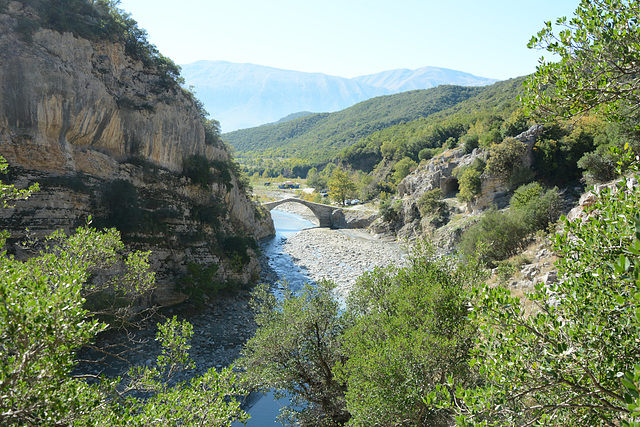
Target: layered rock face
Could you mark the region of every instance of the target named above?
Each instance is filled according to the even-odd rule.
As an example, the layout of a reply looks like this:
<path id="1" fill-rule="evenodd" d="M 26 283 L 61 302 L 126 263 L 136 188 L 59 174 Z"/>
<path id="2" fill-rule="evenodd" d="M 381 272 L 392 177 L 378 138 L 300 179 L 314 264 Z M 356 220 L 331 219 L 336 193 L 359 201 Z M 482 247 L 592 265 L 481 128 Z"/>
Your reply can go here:
<path id="1" fill-rule="evenodd" d="M 261 238 L 274 233 L 270 216 L 251 201 L 231 170 L 229 155 L 222 143 L 205 141 L 205 132 L 196 102 L 173 81 L 127 56 L 122 45 L 106 41 L 90 41 L 70 34 L 40 28 L 25 38 L 19 26 L 37 13 L 20 2 L 11 2 L 0 14 L 0 154 L 10 163 L 10 179 L 17 187 L 40 181 L 42 190 L 28 200 L 0 213 L 4 226 L 19 240 L 25 227 L 37 236 L 62 228 L 68 231 L 84 223 L 90 214 L 98 224 L 122 226 L 124 240 L 131 249 L 150 249 L 160 288 L 156 298 L 163 304 L 174 302 L 180 298 L 172 291 L 177 279 L 185 274 L 187 262 L 220 264 L 217 280 L 230 280 L 245 283 L 258 275 L 259 267 L 255 253 L 226 243 L 238 236 Z M 209 172 L 213 180 L 208 185 L 197 185 L 182 174 L 185 158 L 204 158 L 214 166 Z"/>

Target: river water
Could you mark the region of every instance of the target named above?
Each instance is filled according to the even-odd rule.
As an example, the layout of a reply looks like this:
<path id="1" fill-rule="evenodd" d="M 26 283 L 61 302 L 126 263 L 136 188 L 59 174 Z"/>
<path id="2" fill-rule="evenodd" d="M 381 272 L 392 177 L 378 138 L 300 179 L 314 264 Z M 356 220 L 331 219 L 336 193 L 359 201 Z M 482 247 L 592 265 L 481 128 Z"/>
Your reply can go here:
<path id="1" fill-rule="evenodd" d="M 278 210 L 272 210 L 271 214 L 276 232 L 275 237 L 262 244 L 263 256 L 267 256 L 269 265 L 281 279 L 277 287 L 282 287 L 282 279 L 286 280 L 290 289 L 295 292 L 300 289 L 306 283 L 311 282 L 309 276 L 294 263 L 289 255 L 283 252 L 283 244 L 285 240 L 301 230 L 317 226 L 298 215 Z M 276 400 L 272 393 L 264 395 L 254 394 L 250 396 L 247 403 L 251 406 L 247 410 L 252 418 L 245 424 L 252 427 L 273 426 L 283 426 L 275 420 L 281 407 L 288 404 L 288 399 Z M 233 426 L 241 426 L 242 424 L 235 422 Z M 279 292 L 276 287 L 275 293 Z"/>

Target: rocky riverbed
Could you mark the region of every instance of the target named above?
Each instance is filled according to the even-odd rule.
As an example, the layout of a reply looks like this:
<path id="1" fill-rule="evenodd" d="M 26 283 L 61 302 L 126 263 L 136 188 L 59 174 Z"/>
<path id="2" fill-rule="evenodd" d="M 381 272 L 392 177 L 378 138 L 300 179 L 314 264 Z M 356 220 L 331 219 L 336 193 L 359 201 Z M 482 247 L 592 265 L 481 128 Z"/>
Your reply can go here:
<path id="1" fill-rule="evenodd" d="M 298 266 L 306 270 L 311 278 L 315 281 L 325 278 L 334 281 L 337 285 L 336 291 L 339 297 L 345 298 L 358 277 L 364 273 L 372 270 L 377 266 L 400 265 L 405 262 L 406 252 L 402 246 L 395 242 L 383 241 L 362 230 L 334 230 L 323 228 L 315 228 L 302 231 L 287 239 L 283 246 L 284 251 L 289 254 Z"/>

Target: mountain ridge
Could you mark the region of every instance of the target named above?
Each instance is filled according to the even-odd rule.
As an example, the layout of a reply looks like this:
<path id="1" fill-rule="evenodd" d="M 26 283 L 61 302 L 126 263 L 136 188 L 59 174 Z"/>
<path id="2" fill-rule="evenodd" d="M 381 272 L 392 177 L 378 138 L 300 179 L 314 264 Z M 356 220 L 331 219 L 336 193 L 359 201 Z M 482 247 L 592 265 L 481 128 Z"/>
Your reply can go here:
<path id="1" fill-rule="evenodd" d="M 467 86 L 480 86 L 493 83 L 498 80 L 476 76 L 459 71 L 435 67 L 423 67 L 416 70 L 400 69 L 351 78 L 347 78 L 320 73 L 302 72 L 246 63 L 242 64 L 225 61 L 201 61 L 182 65 L 182 74 L 188 86 L 193 86 L 198 96 L 211 116 L 220 122 L 224 133 L 276 122 L 292 114 L 304 111 L 319 112 L 335 112 L 372 98 L 417 89 L 425 89 L 444 84 Z"/>

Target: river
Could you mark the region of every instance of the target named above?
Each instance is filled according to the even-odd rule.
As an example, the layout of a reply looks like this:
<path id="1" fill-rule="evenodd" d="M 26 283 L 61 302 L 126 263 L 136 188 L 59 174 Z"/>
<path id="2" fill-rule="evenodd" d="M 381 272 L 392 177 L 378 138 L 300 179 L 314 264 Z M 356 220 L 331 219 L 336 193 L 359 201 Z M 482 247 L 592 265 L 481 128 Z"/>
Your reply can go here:
<path id="1" fill-rule="evenodd" d="M 278 210 L 272 210 L 271 214 L 276 232 L 275 237 L 264 243 L 262 247 L 263 256 L 267 257 L 269 265 L 280 278 L 284 278 L 293 291 L 300 289 L 304 284 L 313 281 L 293 261 L 290 256 L 283 251 L 284 241 L 304 229 L 315 227 L 316 225 L 298 215 Z M 254 393 L 246 401 L 250 405 L 247 410 L 252 417 L 245 425 L 254 427 L 269 426 L 283 426 L 275 420 L 281 407 L 289 404 L 288 399 L 276 400 L 271 392 L 265 395 Z M 241 424 L 235 421 L 234 426 L 241 426 Z"/>

